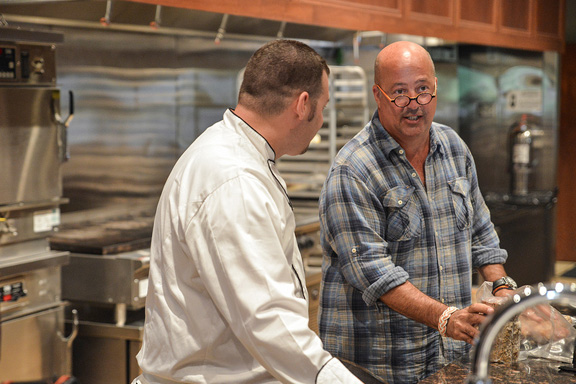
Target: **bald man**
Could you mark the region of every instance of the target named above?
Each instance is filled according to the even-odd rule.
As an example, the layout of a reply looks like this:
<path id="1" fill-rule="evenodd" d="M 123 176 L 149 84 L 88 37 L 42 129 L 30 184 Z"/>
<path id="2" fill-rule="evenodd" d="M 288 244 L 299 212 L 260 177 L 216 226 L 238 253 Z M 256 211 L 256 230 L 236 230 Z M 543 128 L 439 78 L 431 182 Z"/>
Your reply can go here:
<path id="1" fill-rule="evenodd" d="M 476 268 L 486 281 L 506 282 L 494 294 L 505 296 L 515 287 L 503 268 L 508 253 L 502 249 L 479 188 L 474 160 L 467 146 L 450 127 L 433 122 L 438 96 L 434 64 L 428 52 L 418 44 L 402 41 L 386 46 L 376 57 L 373 94 L 378 107 L 371 120 L 337 155 L 324 186 L 320 200 L 321 237 L 324 255 L 322 295 L 320 306 L 320 334 L 327 350 L 347 363 L 361 365 L 390 383 L 414 383 L 430 375 L 449 362 L 467 353 L 478 331 L 477 327 L 493 309 L 481 303 L 471 304 L 472 270 Z"/>

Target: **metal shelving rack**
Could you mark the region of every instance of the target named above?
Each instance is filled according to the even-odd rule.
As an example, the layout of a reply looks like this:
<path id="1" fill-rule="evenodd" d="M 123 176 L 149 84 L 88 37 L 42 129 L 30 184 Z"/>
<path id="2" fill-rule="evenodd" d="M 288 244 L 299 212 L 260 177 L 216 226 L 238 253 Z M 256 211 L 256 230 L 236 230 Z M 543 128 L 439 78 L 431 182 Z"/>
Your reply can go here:
<path id="1" fill-rule="evenodd" d="M 298 211 L 309 211 L 316 216 L 318 211 L 318 200 L 323 184 L 333 160 L 339 149 L 366 125 L 369 118 L 367 81 L 365 72 L 360 66 L 330 66 L 330 101 L 324 112 L 324 124 L 311 144 L 307 152 L 298 156 L 284 156 L 277 161 L 278 168 L 288 186 L 288 193 Z"/>

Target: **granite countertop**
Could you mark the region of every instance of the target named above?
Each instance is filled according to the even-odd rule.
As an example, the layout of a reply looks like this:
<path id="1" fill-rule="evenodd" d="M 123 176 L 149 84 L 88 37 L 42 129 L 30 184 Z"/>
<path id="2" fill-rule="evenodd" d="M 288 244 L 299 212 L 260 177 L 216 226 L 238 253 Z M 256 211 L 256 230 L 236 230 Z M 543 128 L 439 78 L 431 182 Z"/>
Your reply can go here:
<path id="1" fill-rule="evenodd" d="M 566 372 L 560 372 L 558 368 L 569 364 L 551 360 L 529 358 L 510 365 L 496 364 L 494 363 L 490 365 L 490 378 L 494 384 L 539 384 L 546 383 L 561 384 L 576 383 L 576 375 Z M 465 383 L 470 371 L 470 361 L 468 356 L 464 359 L 451 363 L 435 374 L 419 382 L 419 384 L 446 384 Z"/>

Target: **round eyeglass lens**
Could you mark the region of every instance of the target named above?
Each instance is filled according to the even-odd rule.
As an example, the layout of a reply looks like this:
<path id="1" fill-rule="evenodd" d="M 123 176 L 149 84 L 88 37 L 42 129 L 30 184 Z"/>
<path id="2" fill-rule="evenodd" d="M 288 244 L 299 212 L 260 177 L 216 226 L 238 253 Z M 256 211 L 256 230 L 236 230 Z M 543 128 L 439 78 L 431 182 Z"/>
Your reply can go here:
<path id="1" fill-rule="evenodd" d="M 424 105 L 428 104 L 432 100 L 432 96 L 430 93 L 426 92 L 424 93 L 422 93 L 417 96 L 416 100 L 420 105 Z"/>
<path id="2" fill-rule="evenodd" d="M 410 102 L 411 100 L 409 97 L 405 96 L 399 96 L 394 99 L 394 103 L 399 107 L 403 107 L 407 106 Z"/>
<path id="3" fill-rule="evenodd" d="M 433 95 L 427 92 L 425 92 L 420 94 L 413 98 L 407 96 L 401 95 L 394 99 L 394 103 L 399 107 L 405 107 L 410 104 L 411 100 L 416 100 L 417 103 L 421 105 L 425 105 L 429 103 L 432 99 Z"/>

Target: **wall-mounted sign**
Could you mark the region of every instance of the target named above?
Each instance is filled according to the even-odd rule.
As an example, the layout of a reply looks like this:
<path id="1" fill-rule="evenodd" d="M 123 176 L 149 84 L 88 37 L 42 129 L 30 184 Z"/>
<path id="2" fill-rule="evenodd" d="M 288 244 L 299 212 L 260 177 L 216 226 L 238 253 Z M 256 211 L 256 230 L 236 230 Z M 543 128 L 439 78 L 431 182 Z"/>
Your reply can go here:
<path id="1" fill-rule="evenodd" d="M 525 113 L 529 113 L 536 114 L 541 113 L 542 109 L 542 94 L 541 90 L 511 90 L 506 95 L 506 110 L 510 112 Z"/>

